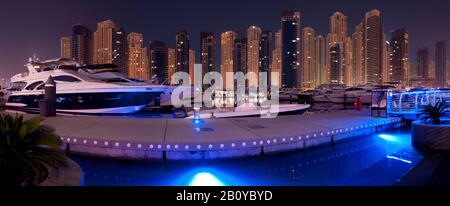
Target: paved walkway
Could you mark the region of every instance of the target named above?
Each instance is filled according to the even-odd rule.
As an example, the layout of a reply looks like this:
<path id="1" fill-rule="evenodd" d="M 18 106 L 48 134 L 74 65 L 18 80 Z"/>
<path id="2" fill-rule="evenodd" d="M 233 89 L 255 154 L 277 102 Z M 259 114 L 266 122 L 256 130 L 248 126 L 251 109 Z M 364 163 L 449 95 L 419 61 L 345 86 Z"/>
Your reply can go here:
<path id="1" fill-rule="evenodd" d="M 310 114 L 287 116 L 281 116 L 274 119 L 262 119 L 258 117 L 221 119 L 208 119 L 198 122 L 186 119 L 152 119 L 130 118 L 94 117 L 81 117 L 61 116 L 46 118 L 44 124 L 54 127 L 65 143 L 69 144 L 72 150 L 77 150 L 81 153 L 106 153 L 111 156 L 125 156 L 124 158 L 137 156 L 145 158 L 158 158 L 164 152 L 171 152 L 177 155 L 176 159 L 190 159 L 184 154 L 178 158 L 179 152 L 192 152 L 188 155 L 198 155 L 194 158 L 204 158 L 204 154 L 200 155 L 192 153 L 202 151 L 208 152 L 212 151 L 239 150 L 245 149 L 248 151 L 230 151 L 226 154 L 213 154 L 211 158 L 218 156 L 223 157 L 253 155 L 262 151 L 273 152 L 295 149 L 333 142 L 335 138 L 344 138 L 373 133 L 385 127 L 401 121 L 397 118 L 377 118 L 350 111 L 341 111 L 319 114 Z M 135 150 L 147 152 L 136 154 Z"/>
<path id="2" fill-rule="evenodd" d="M 389 120 L 384 118 L 376 118 L 352 112 L 334 112 L 322 114 L 290 116 L 283 116 L 273 119 L 249 118 L 217 119 L 205 119 L 196 124 L 193 120 L 181 119 L 140 119 L 128 118 L 94 117 L 80 117 L 60 116 L 45 119 L 44 124 L 55 127 L 58 134 L 65 137 L 80 137 L 92 139 L 160 143 L 194 143 L 234 141 L 243 140 L 254 140 L 265 139 L 273 137 L 290 136 L 325 131 L 329 131 L 380 122 Z"/>

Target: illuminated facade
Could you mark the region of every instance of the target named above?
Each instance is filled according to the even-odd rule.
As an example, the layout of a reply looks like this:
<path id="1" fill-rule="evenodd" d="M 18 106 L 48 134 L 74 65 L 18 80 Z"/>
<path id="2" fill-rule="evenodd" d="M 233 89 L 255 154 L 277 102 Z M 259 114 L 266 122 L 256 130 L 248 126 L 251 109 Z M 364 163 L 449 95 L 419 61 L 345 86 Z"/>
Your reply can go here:
<path id="1" fill-rule="evenodd" d="M 426 48 L 422 48 L 418 50 L 417 55 L 417 68 L 416 75 L 417 77 L 426 78 L 430 77 L 429 74 L 429 68 L 430 64 L 429 57 L 428 49 Z"/>
<path id="2" fill-rule="evenodd" d="M 302 81 L 300 65 L 301 57 L 300 50 L 301 52 L 301 46 L 300 39 L 301 41 L 300 18 L 300 12 L 296 11 L 286 11 L 282 13 L 281 22 L 282 48 L 282 87 L 287 88 L 294 88 L 301 87 L 301 79 Z"/>
<path id="3" fill-rule="evenodd" d="M 195 58 L 196 52 L 193 50 L 189 50 L 189 72 L 190 80 L 190 84 L 193 85 L 195 80 L 194 79 Z"/>
<path id="4" fill-rule="evenodd" d="M 327 62 L 331 62 L 328 65 L 328 78 L 330 83 L 353 84 L 353 74 L 352 65 L 351 40 L 348 36 L 348 20 L 347 16 L 340 12 L 335 12 L 330 18 L 330 29 L 329 33 L 327 37 Z M 338 52 L 341 59 L 338 60 L 339 65 L 331 61 L 331 55 L 335 55 L 333 58 L 337 57 L 336 56 L 336 52 Z M 340 78 L 336 79 L 336 77 L 332 78 L 331 76 L 333 72 L 336 74 L 336 70 L 339 70 Z M 330 70 L 334 69 L 334 71 Z M 333 66 L 333 68 L 330 67 Z"/>
<path id="5" fill-rule="evenodd" d="M 251 87 L 258 87 L 259 65 L 259 55 L 260 49 L 261 33 L 261 28 L 254 26 L 252 26 L 247 29 L 247 69 L 248 73 L 253 73 L 255 74 L 254 78 L 249 78 L 249 82 L 248 86 Z"/>
<path id="6" fill-rule="evenodd" d="M 327 78 L 327 71 L 326 64 L 327 54 L 326 43 L 325 38 L 319 35 L 315 37 L 314 44 L 315 59 L 316 59 L 314 68 L 316 73 L 316 83 L 317 85 L 324 84 L 328 83 Z"/>
<path id="7" fill-rule="evenodd" d="M 175 74 L 176 70 L 176 49 L 170 48 L 168 48 L 168 56 L 167 54 L 168 60 L 168 72 L 167 70 L 168 76 L 168 81 L 170 85 L 172 85 L 172 81 L 171 80 L 173 75 Z"/>
<path id="8" fill-rule="evenodd" d="M 150 74 L 148 64 L 147 52 L 147 48 L 143 46 L 143 35 L 139 33 L 130 33 L 127 38 L 128 44 L 128 73 L 129 77 L 147 80 L 150 78 Z"/>
<path id="9" fill-rule="evenodd" d="M 382 81 L 381 82 L 382 84 L 389 83 L 391 78 L 390 77 L 390 63 L 389 59 L 390 51 L 389 53 L 390 47 L 390 43 L 386 40 L 386 36 L 384 32 L 382 32 L 382 52 L 381 56 L 382 60 L 382 73 L 381 77 Z"/>
<path id="10" fill-rule="evenodd" d="M 344 54 L 344 48 L 343 43 L 335 43 L 331 48 L 330 46 L 329 53 L 330 79 L 330 83 L 335 84 L 343 84 L 344 82 L 344 71 L 342 65 L 343 58 L 342 57 Z"/>
<path id="11" fill-rule="evenodd" d="M 263 31 L 261 34 L 259 54 L 259 72 L 265 72 L 267 77 L 267 85 L 270 85 L 271 80 L 270 77 L 270 71 L 272 59 L 272 32 L 270 31 Z"/>
<path id="12" fill-rule="evenodd" d="M 93 42 L 91 30 L 88 27 L 83 25 L 84 24 L 79 23 L 79 24 L 74 25 L 72 29 L 72 43 L 71 47 L 72 51 L 71 53 L 72 57 L 71 58 L 76 61 L 82 65 L 87 64 L 92 64 L 93 60 Z"/>
<path id="13" fill-rule="evenodd" d="M 363 48 L 362 66 L 363 70 L 364 83 L 375 84 L 380 84 L 382 80 L 383 56 L 383 33 L 382 29 L 380 11 L 378 10 L 373 10 L 366 13 L 363 22 L 362 32 L 363 38 L 362 40 Z"/>
<path id="14" fill-rule="evenodd" d="M 390 50 L 389 59 L 390 57 L 389 81 L 403 83 L 407 83 L 409 75 L 408 69 L 409 63 L 409 36 L 408 32 L 404 29 L 398 29 L 391 31 Z"/>
<path id="15" fill-rule="evenodd" d="M 228 31 L 221 34 L 221 72 L 223 84 L 223 88 L 228 89 L 233 89 L 234 87 L 234 80 L 226 77 L 226 73 L 229 72 L 233 72 L 234 67 L 234 63 L 233 59 L 234 55 L 234 43 L 236 39 L 237 35 L 234 31 Z"/>
<path id="16" fill-rule="evenodd" d="M 72 39 L 69 35 L 69 37 L 62 37 L 60 41 L 61 51 L 61 58 L 70 59 L 71 59 L 71 45 Z"/>
<path id="17" fill-rule="evenodd" d="M 348 36 L 346 40 L 344 43 L 344 49 L 345 47 L 344 54 L 344 66 L 343 64 L 344 72 L 344 83 L 348 85 L 354 85 L 355 83 L 354 77 L 353 62 L 353 52 L 352 39 L 349 37 Z"/>
<path id="18" fill-rule="evenodd" d="M 447 77 L 448 73 L 447 68 L 447 50 L 446 46 L 447 46 L 445 41 L 441 41 L 441 42 L 436 43 L 435 58 L 435 74 L 437 86 L 442 88 L 443 87 L 447 87 Z"/>
<path id="19" fill-rule="evenodd" d="M 149 60 L 150 74 L 151 78 L 157 81 L 157 83 L 163 83 L 167 81 L 168 79 L 168 48 L 167 48 L 165 43 L 160 41 L 153 41 L 151 42 L 150 43 L 150 51 Z"/>
<path id="20" fill-rule="evenodd" d="M 281 86 L 281 82 L 282 66 L 282 41 L 281 30 L 275 33 L 275 48 L 273 51 L 273 58 L 272 63 L 271 72 L 277 72 L 279 77 L 278 82 L 275 82 L 272 78 L 271 80 L 271 84 L 274 85 Z"/>
<path id="21" fill-rule="evenodd" d="M 125 31 L 121 28 L 116 26 L 112 20 L 108 20 L 97 23 L 97 29 L 94 33 L 94 55 L 93 64 L 112 64 L 117 65 L 119 70 L 124 74 L 128 74 L 127 67 L 128 69 L 127 40 L 125 35 Z"/>
<path id="22" fill-rule="evenodd" d="M 212 32 L 201 32 L 200 45 L 200 56 L 202 67 L 202 71 L 204 77 L 205 73 L 210 72 L 216 71 L 216 41 L 215 34 Z"/>
<path id="23" fill-rule="evenodd" d="M 302 53 L 303 57 L 302 59 L 303 63 L 302 86 L 305 87 L 310 88 L 314 88 L 316 85 L 317 76 L 316 75 L 316 68 L 315 45 L 315 31 L 314 29 L 309 27 L 305 27 L 303 30 L 302 41 Z"/>
<path id="24" fill-rule="evenodd" d="M 189 73 L 189 52 L 190 48 L 189 43 L 190 39 L 188 34 L 187 31 L 181 31 L 176 33 L 176 71 L 179 72 L 184 72 Z"/>
<path id="25" fill-rule="evenodd" d="M 364 57 L 363 50 L 364 52 L 363 45 L 363 31 L 362 33 L 363 28 L 363 24 L 361 23 L 355 27 L 355 31 L 352 36 L 352 53 L 353 57 L 352 59 L 353 79 L 353 83 L 356 84 L 363 84 L 365 80 L 363 70 L 363 55 Z"/>
<path id="26" fill-rule="evenodd" d="M 234 47 L 233 69 L 234 72 L 243 72 L 245 75 L 247 72 L 247 38 L 238 38 L 240 39 L 235 39 Z"/>

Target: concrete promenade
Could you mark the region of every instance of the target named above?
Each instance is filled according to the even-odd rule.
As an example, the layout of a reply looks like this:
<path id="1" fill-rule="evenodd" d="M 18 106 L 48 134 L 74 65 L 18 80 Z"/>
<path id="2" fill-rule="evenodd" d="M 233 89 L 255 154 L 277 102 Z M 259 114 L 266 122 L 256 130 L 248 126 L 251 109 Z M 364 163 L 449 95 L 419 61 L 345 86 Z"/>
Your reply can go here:
<path id="1" fill-rule="evenodd" d="M 70 152 L 79 154 L 126 159 L 157 159 L 178 160 L 231 158 L 267 154 L 299 149 L 326 144 L 332 144 L 337 141 L 348 138 L 376 133 L 386 129 L 403 126 L 400 118 L 377 118 L 350 111 L 340 111 L 321 114 L 310 114 L 290 116 L 281 116 L 275 119 L 247 118 L 217 119 L 208 119 L 197 122 L 186 119 L 154 119 L 99 117 L 82 117 L 60 116 L 45 119 L 44 124 L 54 127 L 65 143 Z"/>

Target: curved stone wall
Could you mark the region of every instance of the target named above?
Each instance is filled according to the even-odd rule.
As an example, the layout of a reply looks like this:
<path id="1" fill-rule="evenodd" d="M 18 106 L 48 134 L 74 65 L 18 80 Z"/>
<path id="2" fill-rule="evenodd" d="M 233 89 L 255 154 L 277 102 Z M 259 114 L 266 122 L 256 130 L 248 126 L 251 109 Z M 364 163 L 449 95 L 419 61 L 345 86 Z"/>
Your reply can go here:
<path id="1" fill-rule="evenodd" d="M 450 124 L 439 125 L 435 125 L 426 123 L 422 123 L 421 121 L 416 121 L 412 123 L 412 144 L 416 149 L 425 151 L 434 150 L 441 151 L 446 150 L 450 150 Z"/>

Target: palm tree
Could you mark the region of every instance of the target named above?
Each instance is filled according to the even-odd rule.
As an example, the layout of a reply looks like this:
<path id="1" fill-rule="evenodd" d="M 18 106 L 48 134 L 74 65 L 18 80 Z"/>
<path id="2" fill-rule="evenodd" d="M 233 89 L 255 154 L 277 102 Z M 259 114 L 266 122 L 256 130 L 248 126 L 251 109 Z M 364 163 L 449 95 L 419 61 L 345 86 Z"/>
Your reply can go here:
<path id="1" fill-rule="evenodd" d="M 0 185 L 9 186 L 28 186 L 37 185 L 46 180 L 49 175 L 51 170 L 67 166 L 67 161 L 66 157 L 60 148 L 61 141 L 52 128 L 41 125 L 42 119 L 38 117 L 24 121 L 23 116 L 6 114 L 0 114 Z"/>
<path id="2" fill-rule="evenodd" d="M 447 115 L 450 114 L 450 110 L 447 109 L 450 107 L 441 102 L 443 101 L 437 101 L 434 105 L 430 103 L 431 104 L 426 105 L 422 111 L 423 118 L 422 116 L 421 121 L 426 122 L 432 120 L 432 123 L 435 124 L 441 124 L 441 119 L 442 117 Z"/>

